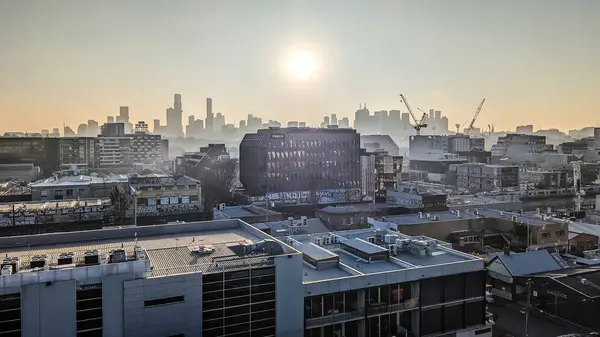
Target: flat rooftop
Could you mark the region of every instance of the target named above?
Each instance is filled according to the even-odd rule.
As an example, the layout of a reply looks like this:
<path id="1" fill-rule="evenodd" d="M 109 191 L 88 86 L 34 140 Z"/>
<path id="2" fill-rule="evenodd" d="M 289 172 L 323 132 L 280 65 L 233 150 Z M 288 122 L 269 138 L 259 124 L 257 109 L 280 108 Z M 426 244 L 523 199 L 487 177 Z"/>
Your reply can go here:
<path id="1" fill-rule="evenodd" d="M 21 262 L 21 272 L 30 271 L 31 258 L 37 255 L 46 255 L 48 263 L 51 267 L 55 265 L 60 254 L 73 252 L 76 266 L 83 266 L 85 252 L 97 250 L 101 257 L 107 256 L 112 250 L 123 249 L 129 257 L 133 257 L 136 246 L 144 249 L 150 262 L 153 275 L 159 276 L 168 274 L 201 271 L 205 273 L 226 268 L 230 260 L 231 266 L 250 263 L 268 263 L 269 257 L 276 254 L 268 253 L 264 251 L 240 255 L 240 245 L 262 242 L 273 238 L 240 220 L 223 220 L 138 227 L 111 228 L 81 232 L 58 233 L 0 238 L 0 257 L 19 257 Z M 297 252 L 284 245 L 280 245 L 282 250 L 281 254 Z M 209 248 L 210 252 L 202 253 L 195 251 L 200 247 Z"/>
<path id="2" fill-rule="evenodd" d="M 311 218 L 306 220 L 306 227 L 291 227 L 289 220 L 276 221 L 263 223 L 255 223 L 251 225 L 261 230 L 266 229 L 270 229 L 270 234 L 277 237 L 286 236 L 292 234 L 290 230 L 303 232 L 303 234 L 307 234 L 324 233 L 330 231 L 320 218 Z M 296 224 L 301 220 L 295 219 L 294 222 Z"/>
<path id="3" fill-rule="evenodd" d="M 44 209 L 48 210 L 63 209 L 67 209 L 75 207 L 93 207 L 110 205 L 111 203 L 109 199 L 84 199 L 80 200 L 62 200 L 64 201 L 55 200 L 47 202 L 41 202 L 37 201 L 31 202 L 3 203 L 0 204 L 0 213 L 12 213 L 14 208 L 15 212 L 20 210 L 25 212 L 30 211 L 38 211 Z"/>
<path id="4" fill-rule="evenodd" d="M 240 218 L 245 217 L 266 215 L 270 215 L 281 214 L 278 212 L 257 206 L 247 205 L 242 206 L 226 206 L 225 209 L 219 211 L 232 218 Z"/>
<path id="5" fill-rule="evenodd" d="M 401 226 L 428 223 L 436 221 L 453 221 L 469 219 L 488 218 L 502 219 L 512 221 L 515 215 L 519 221 L 528 223 L 532 225 L 542 225 L 556 223 L 556 220 L 536 214 L 524 214 L 522 215 L 516 212 L 510 212 L 477 208 L 479 209 L 436 212 L 423 212 L 415 214 L 400 215 L 394 216 L 386 216 L 385 221 Z M 384 221 L 381 217 L 378 221 Z"/>
<path id="6" fill-rule="evenodd" d="M 374 275 L 382 273 L 405 270 L 414 270 L 422 267 L 445 266 L 455 263 L 481 260 L 473 256 L 451 249 L 451 244 L 423 236 L 417 236 L 413 237 L 389 230 L 362 229 L 356 230 L 315 234 L 293 235 L 285 238 L 288 244 L 303 253 L 305 262 L 303 268 L 303 282 L 308 283 L 366 275 Z M 395 243 L 385 242 L 385 235 L 389 235 L 388 241 L 396 238 L 409 242 L 422 244 L 428 242 L 431 246 L 431 254 L 419 254 L 409 249 L 401 249 L 393 252 L 390 246 Z M 380 257 L 388 255 L 387 258 L 369 261 L 363 257 L 370 254 Z M 310 260 L 319 262 L 322 260 L 327 266 L 322 269 L 308 262 Z M 339 262 L 331 263 L 332 256 L 339 256 Z"/>

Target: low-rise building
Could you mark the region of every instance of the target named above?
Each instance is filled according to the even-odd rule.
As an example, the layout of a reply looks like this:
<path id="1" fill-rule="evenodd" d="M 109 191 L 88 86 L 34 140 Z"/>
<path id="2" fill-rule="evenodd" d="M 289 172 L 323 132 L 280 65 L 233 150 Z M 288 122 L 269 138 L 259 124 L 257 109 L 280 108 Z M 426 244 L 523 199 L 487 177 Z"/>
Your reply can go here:
<path id="1" fill-rule="evenodd" d="M 441 212 L 421 212 L 414 214 L 392 216 L 376 219 L 367 219 L 373 227 L 391 229 L 409 235 L 427 235 L 439 240 L 449 240 L 450 236 L 459 231 L 470 231 L 482 233 L 492 232 L 497 233 L 502 233 L 508 240 L 507 244 L 512 250 L 523 251 L 549 248 L 561 251 L 567 251 L 568 245 L 569 221 L 552 218 L 544 214 L 529 215 L 490 209 L 475 209 L 471 210 L 456 210 Z"/>

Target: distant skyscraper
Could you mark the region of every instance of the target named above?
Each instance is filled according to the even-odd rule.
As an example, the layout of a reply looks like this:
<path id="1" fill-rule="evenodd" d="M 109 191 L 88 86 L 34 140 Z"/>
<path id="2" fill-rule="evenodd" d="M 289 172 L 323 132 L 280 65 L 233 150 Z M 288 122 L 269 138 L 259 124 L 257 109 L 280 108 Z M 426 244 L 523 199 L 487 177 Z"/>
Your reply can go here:
<path id="1" fill-rule="evenodd" d="M 183 114 L 181 99 L 181 94 L 175 94 L 173 108 L 168 108 L 166 112 L 166 117 L 167 123 L 166 128 L 168 137 L 183 137 L 183 122 L 182 118 Z"/>
<path id="2" fill-rule="evenodd" d="M 333 125 L 338 125 L 338 122 L 336 114 L 332 114 L 331 117 L 330 124 Z"/>
<path id="3" fill-rule="evenodd" d="M 176 110 L 181 111 L 183 111 L 182 108 L 181 94 L 174 94 L 174 104 L 173 108 Z"/>
<path id="4" fill-rule="evenodd" d="M 153 122 L 153 131 L 154 133 L 158 133 L 160 130 L 160 121 L 159 119 L 155 119 Z"/>
<path id="5" fill-rule="evenodd" d="M 87 129 L 88 135 L 94 137 L 98 135 L 100 131 L 99 124 L 97 121 L 93 120 L 88 120 L 87 125 Z"/>
<path id="6" fill-rule="evenodd" d="M 77 135 L 81 137 L 85 137 L 88 136 L 88 125 L 86 124 L 80 124 L 77 130 Z"/>
<path id="7" fill-rule="evenodd" d="M 118 123 L 123 123 L 125 128 L 126 133 L 131 131 L 132 125 L 129 121 L 130 120 L 129 107 L 127 106 L 121 106 L 119 109 L 119 114 L 116 119 L 115 121 Z"/>
<path id="8" fill-rule="evenodd" d="M 205 126 L 207 131 L 209 131 L 209 132 L 213 130 L 214 122 L 214 116 L 212 110 L 212 99 L 207 97 L 206 102 L 206 121 Z"/>

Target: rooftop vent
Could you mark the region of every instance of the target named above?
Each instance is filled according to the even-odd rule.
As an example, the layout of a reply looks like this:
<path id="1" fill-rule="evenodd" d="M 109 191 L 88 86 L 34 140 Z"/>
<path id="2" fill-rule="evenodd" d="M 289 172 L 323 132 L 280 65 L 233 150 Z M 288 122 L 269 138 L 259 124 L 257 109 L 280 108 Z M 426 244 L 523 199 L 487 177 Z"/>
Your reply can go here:
<path id="1" fill-rule="evenodd" d="M 109 263 L 118 263 L 125 262 L 127 261 L 127 257 L 124 249 L 117 249 L 110 252 Z"/>
<path id="2" fill-rule="evenodd" d="M 21 262 L 19 257 L 8 257 L 8 256 L 4 258 L 0 264 L 0 267 L 2 270 L 4 276 L 4 271 L 6 267 L 6 270 L 10 269 L 10 273 L 17 273 L 21 266 Z"/>
<path id="3" fill-rule="evenodd" d="M 96 265 L 100 264 L 100 258 L 99 251 L 96 249 L 92 250 L 88 250 L 85 252 L 84 259 L 84 265 L 88 266 L 91 265 Z"/>
<path id="4" fill-rule="evenodd" d="M 44 268 L 47 262 L 47 256 L 45 255 L 33 255 L 30 261 L 30 266 L 32 269 L 35 268 Z"/>
<path id="5" fill-rule="evenodd" d="M 74 253 L 72 252 L 69 252 L 65 253 L 61 253 L 58 258 L 57 261 L 57 263 L 59 266 L 72 264 L 74 263 Z"/>

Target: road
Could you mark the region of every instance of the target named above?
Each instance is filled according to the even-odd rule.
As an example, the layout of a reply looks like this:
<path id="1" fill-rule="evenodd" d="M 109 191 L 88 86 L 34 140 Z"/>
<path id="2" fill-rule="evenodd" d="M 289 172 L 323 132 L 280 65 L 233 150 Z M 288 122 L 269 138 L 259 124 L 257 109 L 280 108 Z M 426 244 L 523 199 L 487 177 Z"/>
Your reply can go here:
<path id="1" fill-rule="evenodd" d="M 507 334 L 511 334 L 515 337 L 525 337 L 525 315 L 520 312 L 520 306 L 510 304 L 506 306 L 489 305 L 490 312 L 497 314 L 497 318 L 494 330 L 494 336 L 501 337 Z M 543 319 L 535 315 L 530 315 L 529 322 L 529 337 L 555 337 L 563 334 L 574 333 L 580 333 L 587 332 L 581 328 L 559 320 L 551 318 Z"/>

